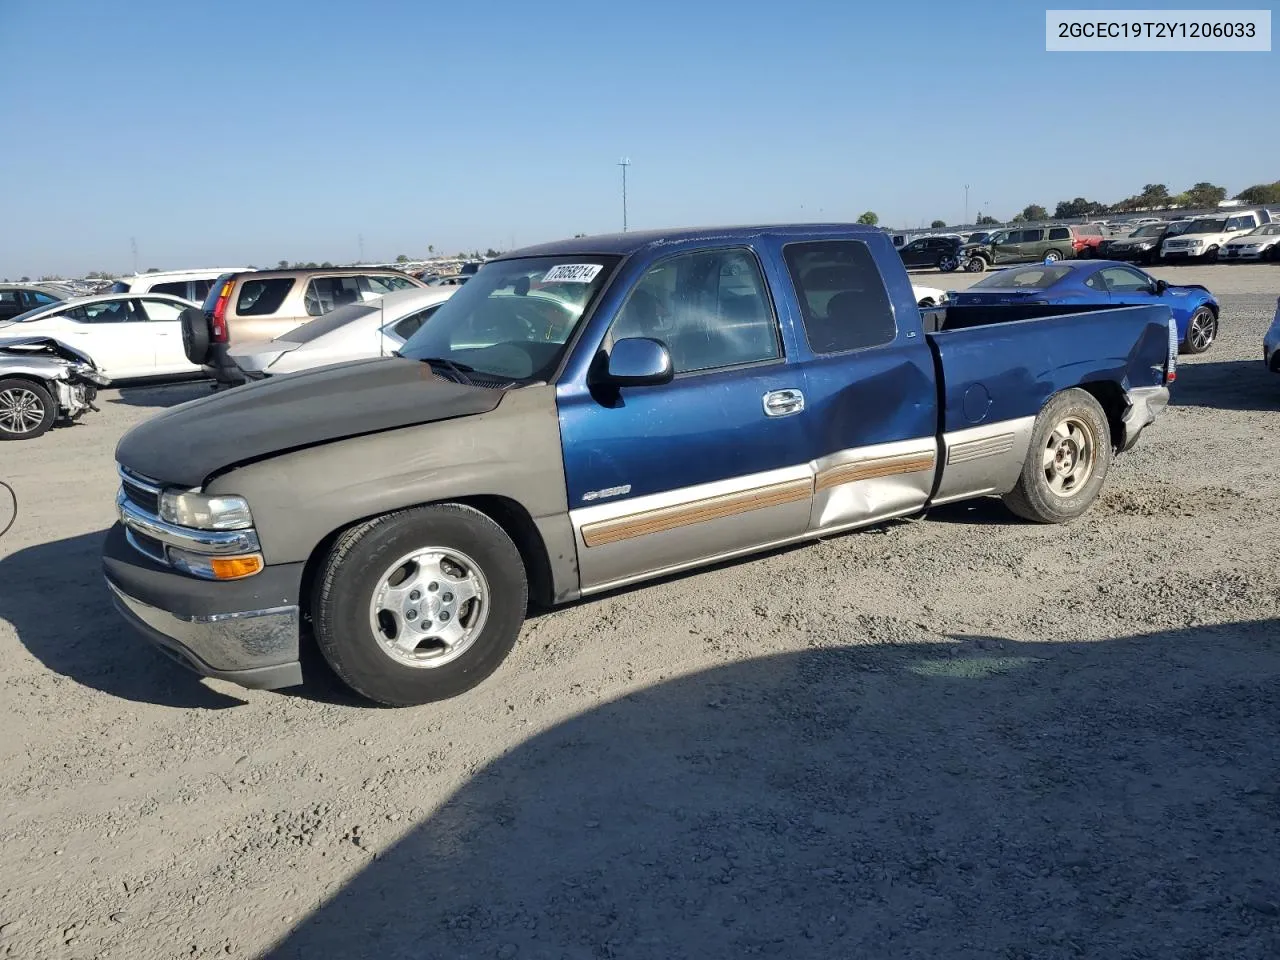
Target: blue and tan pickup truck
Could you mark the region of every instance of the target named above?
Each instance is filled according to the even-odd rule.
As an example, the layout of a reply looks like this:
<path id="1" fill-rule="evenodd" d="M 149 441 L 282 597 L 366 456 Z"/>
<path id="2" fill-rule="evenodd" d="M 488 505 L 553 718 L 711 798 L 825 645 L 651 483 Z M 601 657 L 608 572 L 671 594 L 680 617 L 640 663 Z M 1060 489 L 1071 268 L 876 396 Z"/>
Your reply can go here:
<path id="1" fill-rule="evenodd" d="M 313 640 L 342 681 L 374 701 L 405 706 L 455 696 L 493 673 L 514 645 L 530 604 L 553 605 L 692 567 L 925 511 L 932 505 L 995 494 L 1020 518 L 1058 524 L 1080 516 L 1096 499 L 1114 456 L 1130 448 L 1166 404 L 1176 371 L 1176 334 L 1167 305 L 1108 308 L 985 304 L 921 310 L 888 234 L 854 225 L 807 225 L 623 233 L 544 244 L 491 259 L 406 343 L 398 355 L 290 374 L 183 404 L 134 428 L 118 443 L 119 519 L 103 546 L 105 575 L 121 614 L 152 641 L 201 674 L 263 689 L 301 684 L 300 646 Z"/>

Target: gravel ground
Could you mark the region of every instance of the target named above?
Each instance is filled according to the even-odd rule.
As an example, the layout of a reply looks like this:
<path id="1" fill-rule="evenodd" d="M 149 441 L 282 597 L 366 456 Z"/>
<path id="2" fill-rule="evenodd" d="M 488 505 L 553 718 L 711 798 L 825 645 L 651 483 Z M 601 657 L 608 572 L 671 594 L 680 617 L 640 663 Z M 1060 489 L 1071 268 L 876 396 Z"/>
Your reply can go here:
<path id="1" fill-rule="evenodd" d="M 21 512 L 0 553 L 0 957 L 20 958 L 322 957 L 673 958 L 679 957 L 1272 958 L 1280 955 L 1280 590 L 1277 576 L 1280 379 L 1261 370 L 1260 341 L 1280 291 L 1280 267 L 1216 267 L 1157 270 L 1173 282 L 1205 281 L 1222 296 L 1222 338 L 1204 358 L 1184 360 L 1172 407 L 1116 465 L 1098 505 L 1077 523 L 1053 529 L 1016 522 L 997 501 L 981 501 L 582 603 L 529 622 L 511 660 L 479 689 L 446 704 L 390 712 L 355 703 L 316 666 L 302 689 L 264 694 L 194 679 L 121 628 L 100 582 L 96 552 L 113 514 L 113 444 L 128 426 L 208 388 L 188 385 L 106 392 L 101 414 L 0 453 L 0 475 L 17 489 Z M 919 282 L 955 287 L 974 277 L 916 274 Z"/>

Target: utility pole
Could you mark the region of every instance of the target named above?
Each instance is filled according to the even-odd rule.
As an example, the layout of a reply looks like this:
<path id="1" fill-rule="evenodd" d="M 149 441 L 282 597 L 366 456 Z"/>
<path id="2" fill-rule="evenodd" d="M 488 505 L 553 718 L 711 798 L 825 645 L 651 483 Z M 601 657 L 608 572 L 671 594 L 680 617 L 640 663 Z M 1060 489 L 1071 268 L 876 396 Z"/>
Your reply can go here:
<path id="1" fill-rule="evenodd" d="M 359 259 L 358 263 L 363 263 L 365 258 L 363 234 L 358 234 Z"/>
<path id="2" fill-rule="evenodd" d="M 130 242 L 132 254 L 133 274 L 138 275 L 138 249 L 136 239 L 135 237 L 131 237 Z"/>
<path id="3" fill-rule="evenodd" d="M 965 225 L 969 225 L 969 185 L 965 184 L 964 188 L 965 192 L 964 213 L 964 221 Z"/>
<path id="4" fill-rule="evenodd" d="M 623 232 L 627 232 L 627 206 L 626 183 L 627 168 L 631 162 L 629 159 L 624 157 L 618 163 L 622 170 L 622 200 L 623 222 Z"/>

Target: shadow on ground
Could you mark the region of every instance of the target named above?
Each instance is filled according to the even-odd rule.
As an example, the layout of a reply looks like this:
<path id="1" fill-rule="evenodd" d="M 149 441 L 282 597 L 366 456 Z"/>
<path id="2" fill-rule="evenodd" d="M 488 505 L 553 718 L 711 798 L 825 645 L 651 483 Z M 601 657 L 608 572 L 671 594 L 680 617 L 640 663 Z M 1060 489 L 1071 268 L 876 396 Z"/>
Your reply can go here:
<path id="1" fill-rule="evenodd" d="M 1099 643 L 1021 643 L 976 636 L 935 644 L 818 649 L 727 666 L 646 688 L 546 731 L 493 762 L 264 956 L 279 958 L 734 958 L 748 956 L 823 958 L 1264 958 L 1280 952 L 1280 635 L 1280 620 L 1170 631 Z"/>
<path id="2" fill-rule="evenodd" d="M 1245 411 L 1280 411 L 1280 375 L 1268 371 L 1262 362 L 1261 345 L 1259 340 L 1257 358 L 1252 360 L 1197 362 L 1179 362 L 1177 379 L 1171 388 L 1171 405 Z"/>
<path id="3" fill-rule="evenodd" d="M 114 608 L 101 574 L 100 556 L 105 530 L 100 532 L 28 547 L 0 560 L 0 619 L 10 621 L 24 646 L 49 669 L 87 686 L 125 699 L 177 707 L 215 708 L 240 705 L 243 701 L 217 693 L 199 682 L 195 676 L 160 653 L 129 629 Z"/>
<path id="4" fill-rule="evenodd" d="M 212 381 L 195 381 L 187 380 L 139 382 L 118 386 L 118 396 L 107 398 L 109 403 L 131 406 L 165 408 L 210 395 L 214 392 Z"/>

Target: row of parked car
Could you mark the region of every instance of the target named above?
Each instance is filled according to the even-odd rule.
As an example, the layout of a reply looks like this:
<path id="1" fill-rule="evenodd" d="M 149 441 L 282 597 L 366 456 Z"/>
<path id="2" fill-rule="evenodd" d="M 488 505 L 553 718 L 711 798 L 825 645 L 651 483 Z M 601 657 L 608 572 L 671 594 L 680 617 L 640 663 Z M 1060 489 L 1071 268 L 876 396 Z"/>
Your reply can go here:
<path id="1" fill-rule="evenodd" d="M 908 268 L 933 268 L 946 272 L 962 269 L 977 273 L 998 265 L 1094 258 L 1121 260 L 1151 265 L 1159 263 L 1266 260 L 1280 260 L 1280 224 L 1267 209 L 1233 211 L 1222 215 L 1135 224 L 1130 231 L 1118 236 L 1107 236 L 1100 224 L 1045 224 L 976 232 L 966 236 L 948 235 L 919 237 L 899 247 L 899 253 Z"/>

